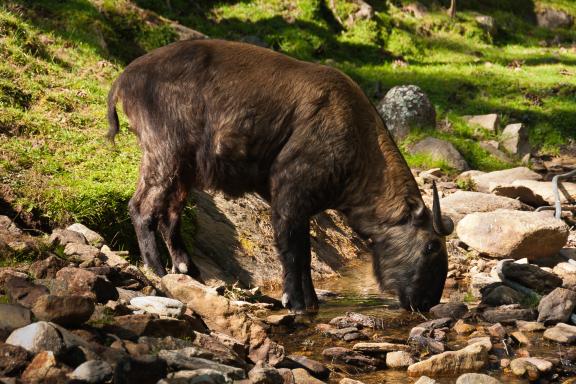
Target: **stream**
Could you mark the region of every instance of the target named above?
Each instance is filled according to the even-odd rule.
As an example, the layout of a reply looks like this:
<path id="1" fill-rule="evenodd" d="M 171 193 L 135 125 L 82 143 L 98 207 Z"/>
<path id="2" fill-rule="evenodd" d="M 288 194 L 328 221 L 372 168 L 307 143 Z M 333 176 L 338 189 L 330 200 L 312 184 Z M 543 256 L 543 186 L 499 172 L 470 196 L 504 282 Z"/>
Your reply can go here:
<path id="1" fill-rule="evenodd" d="M 302 324 L 290 329 L 278 328 L 272 338 L 284 346 L 287 354 L 302 355 L 324 363 L 332 370 L 328 383 L 338 383 L 342 378 L 347 377 L 361 381 L 367 384 L 384 383 L 413 383 L 418 379 L 408 377 L 405 370 L 384 369 L 368 373 L 356 372 L 352 366 L 334 365 L 324 359 L 321 353 L 324 349 L 337 346 L 349 348 L 362 340 L 346 342 L 324 335 L 316 329 L 316 325 L 329 322 L 332 318 L 344 315 L 348 312 L 356 312 L 377 317 L 382 320 L 381 329 L 373 330 L 365 328 L 362 330 L 370 337 L 369 342 L 381 342 L 406 343 L 411 328 L 434 317 L 429 314 L 414 314 L 400 309 L 395 298 L 382 296 L 372 275 L 370 262 L 366 261 L 348 269 L 338 278 L 317 283 L 317 289 L 326 290 L 338 295 L 333 297 L 322 299 L 319 313 L 312 318 L 303 319 Z M 499 359 L 519 357 L 518 350 L 527 350 L 530 356 L 546 358 L 557 361 L 564 366 L 563 373 L 549 382 L 561 382 L 566 379 L 576 376 L 576 369 L 574 365 L 569 366 L 562 358 L 567 352 L 576 353 L 576 347 L 561 346 L 544 340 L 541 332 L 526 333 L 532 344 L 526 346 L 510 348 L 512 356 L 506 356 L 506 348 L 502 342 L 496 342 L 490 355 L 498 355 L 498 359 L 491 360 L 489 367 L 482 372 L 490 375 L 506 383 L 529 383 L 527 379 L 517 378 L 510 372 L 504 372 L 499 366 Z M 468 336 L 459 336 L 451 331 L 447 341 L 448 350 L 457 350 L 467 345 Z M 455 383 L 456 377 L 435 377 L 439 383 Z M 513 332 L 517 328 L 506 326 L 507 332 Z M 486 326 L 491 324 L 479 323 Z"/>

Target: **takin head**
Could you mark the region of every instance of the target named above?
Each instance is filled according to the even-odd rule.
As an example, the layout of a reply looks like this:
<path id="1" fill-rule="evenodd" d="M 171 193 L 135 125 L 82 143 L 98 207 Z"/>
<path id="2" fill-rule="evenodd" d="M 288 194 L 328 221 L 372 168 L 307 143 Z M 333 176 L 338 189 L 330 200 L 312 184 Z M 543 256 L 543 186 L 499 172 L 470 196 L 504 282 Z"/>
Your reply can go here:
<path id="1" fill-rule="evenodd" d="M 442 217 L 437 189 L 434 183 L 433 188 L 434 199 L 432 212 L 424 206 L 421 198 L 412 205 L 411 217 L 401 223 L 385 227 L 382 231 L 381 235 L 373 239 L 373 269 L 380 288 L 385 291 L 395 291 L 403 308 L 414 311 L 421 311 L 425 312 L 440 302 L 448 270 L 448 257 L 445 238 L 453 231 L 454 225 L 451 219 L 447 217 Z"/>

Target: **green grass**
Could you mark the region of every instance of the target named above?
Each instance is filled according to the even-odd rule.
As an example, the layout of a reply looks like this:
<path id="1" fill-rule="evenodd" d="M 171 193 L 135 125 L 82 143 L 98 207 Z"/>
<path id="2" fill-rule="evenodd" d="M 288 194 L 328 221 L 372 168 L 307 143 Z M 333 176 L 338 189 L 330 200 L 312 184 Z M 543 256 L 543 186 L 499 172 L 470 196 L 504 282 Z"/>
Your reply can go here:
<path id="1" fill-rule="evenodd" d="M 134 237 L 128 217 L 126 205 L 135 187 L 140 153 L 134 136 L 126 133 L 126 121 L 114 149 L 105 140 L 105 99 L 111 82 L 128 62 L 147 51 L 175 40 L 176 34 L 171 25 L 174 20 L 213 37 L 238 40 L 254 35 L 272 48 L 298 58 L 332 65 L 349 74 L 375 102 L 378 88 L 384 91 L 399 84 L 416 84 L 425 90 L 436 107 L 439 121 L 448 121 L 443 130 L 413 133 L 400 148 L 428 134 L 451 141 L 462 153 L 472 168 L 492 170 L 509 166 L 492 157 L 478 145 L 478 139 L 494 139 L 491 135 L 467 126 L 459 117 L 466 114 L 499 113 L 504 122 L 523 122 L 529 127 L 531 144 L 545 153 L 556 153 L 574 138 L 576 126 L 576 51 L 570 46 L 576 39 L 576 29 L 549 31 L 538 28 L 530 21 L 536 7 L 544 5 L 560 8 L 576 16 L 576 3 L 568 0 L 541 0 L 534 3 L 519 0 L 461 1 L 457 18 L 452 21 L 445 13 L 447 1 L 422 1 L 431 11 L 422 19 L 416 19 L 400 11 L 403 1 L 373 2 L 376 13 L 372 20 L 361 20 L 349 25 L 347 19 L 358 8 L 352 1 L 336 0 L 336 16 L 325 6 L 330 2 L 318 0 L 246 0 L 242 1 L 134 0 L 8 0 L 0 3 L 0 181 L 7 198 L 24 209 L 58 224 L 80 221 L 100 231 L 117 246 L 132 248 Z M 493 16 L 498 27 L 495 33 L 484 31 L 474 19 L 479 12 Z M 406 155 L 410 165 L 420 167 L 447 167 L 426 157 Z M 186 230 L 194 229 L 193 209 L 187 209 Z M 562 44 L 541 44 L 554 40 Z"/>

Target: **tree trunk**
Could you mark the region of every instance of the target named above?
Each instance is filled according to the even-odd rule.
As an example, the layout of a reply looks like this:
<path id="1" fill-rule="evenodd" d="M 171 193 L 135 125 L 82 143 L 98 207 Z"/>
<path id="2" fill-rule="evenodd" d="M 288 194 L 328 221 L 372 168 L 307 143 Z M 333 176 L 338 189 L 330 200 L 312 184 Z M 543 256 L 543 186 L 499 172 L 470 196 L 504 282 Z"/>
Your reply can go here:
<path id="1" fill-rule="evenodd" d="M 452 18 L 454 18 L 456 14 L 456 0 L 451 0 L 451 4 L 449 9 L 448 12 L 449 16 Z"/>

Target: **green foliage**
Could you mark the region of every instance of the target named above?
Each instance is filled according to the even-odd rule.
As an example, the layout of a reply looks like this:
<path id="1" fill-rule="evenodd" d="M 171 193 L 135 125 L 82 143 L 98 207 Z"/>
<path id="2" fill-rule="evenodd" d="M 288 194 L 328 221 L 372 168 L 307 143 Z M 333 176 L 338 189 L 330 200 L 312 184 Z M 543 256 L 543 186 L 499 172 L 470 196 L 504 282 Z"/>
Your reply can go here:
<path id="1" fill-rule="evenodd" d="M 469 191 L 476 191 L 477 187 L 477 186 L 473 179 L 469 177 L 465 178 L 461 178 L 456 180 L 456 184 L 460 190 Z"/>

